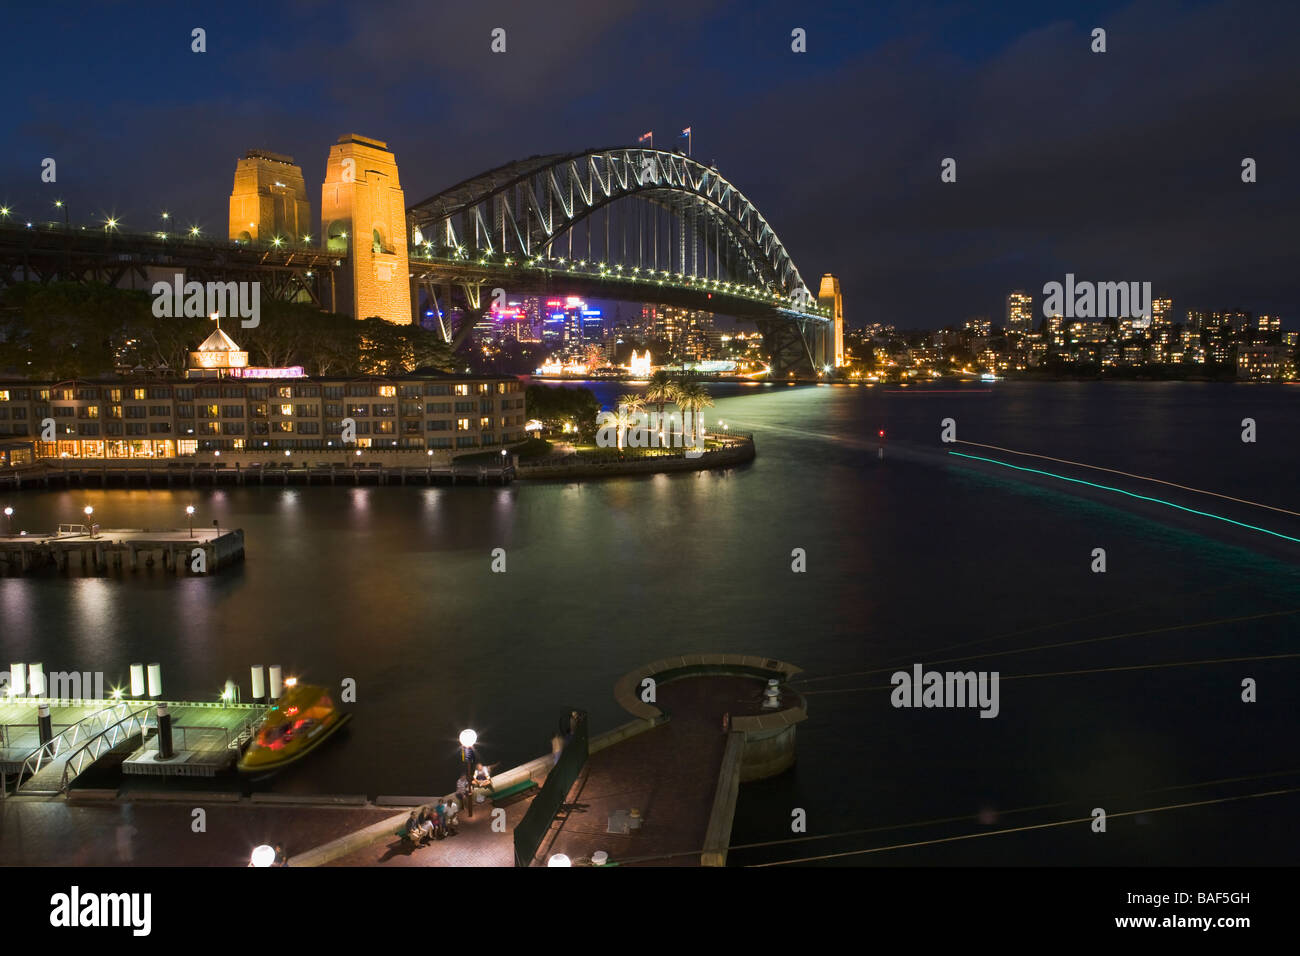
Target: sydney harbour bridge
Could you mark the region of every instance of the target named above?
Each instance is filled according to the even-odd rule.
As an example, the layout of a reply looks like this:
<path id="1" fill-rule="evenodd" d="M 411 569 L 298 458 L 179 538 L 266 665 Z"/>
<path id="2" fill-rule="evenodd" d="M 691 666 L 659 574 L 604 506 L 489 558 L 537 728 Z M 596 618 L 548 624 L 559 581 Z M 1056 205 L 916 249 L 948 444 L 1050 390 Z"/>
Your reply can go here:
<path id="1" fill-rule="evenodd" d="M 773 227 L 750 199 L 716 169 L 679 152 L 642 147 L 613 147 L 531 157 L 496 167 L 408 206 L 393 156 L 382 142 L 352 134 L 331 148 L 322 190 L 321 220 L 314 231 L 301 171 L 288 156 L 252 150 L 237 165 L 228 240 L 206 237 L 197 228 L 140 232 L 110 220 L 88 228 L 61 221 L 33 221 L 18 210 L 0 209 L 0 281 L 96 281 L 143 288 L 183 271 L 187 281 L 258 281 L 263 296 L 313 303 L 326 310 L 406 322 L 432 314 L 446 340 L 458 347 L 499 289 L 514 295 L 578 295 L 706 311 L 756 323 L 773 377 L 822 375 L 841 363 L 843 315 L 838 282 L 829 275 L 811 290 Z M 464 314 L 458 326 L 446 317 Z"/>

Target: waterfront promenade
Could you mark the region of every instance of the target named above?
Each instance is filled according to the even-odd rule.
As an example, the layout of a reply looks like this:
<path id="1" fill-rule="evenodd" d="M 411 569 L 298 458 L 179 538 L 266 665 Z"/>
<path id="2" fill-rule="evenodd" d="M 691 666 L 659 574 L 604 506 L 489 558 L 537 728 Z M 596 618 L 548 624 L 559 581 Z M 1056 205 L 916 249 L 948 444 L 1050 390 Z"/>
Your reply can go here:
<path id="1" fill-rule="evenodd" d="M 510 801 L 495 819 L 491 800 L 460 812 L 458 834 L 417 849 L 395 833 L 413 807 L 437 801 L 437 797 L 302 796 L 148 788 L 72 790 L 65 799 L 14 796 L 0 804 L 0 861 L 10 865 L 244 865 L 255 845 L 282 844 L 291 866 L 487 866 L 544 865 L 553 854 L 565 854 L 577 865 L 588 865 L 603 850 L 610 864 L 672 866 L 725 865 L 739 783 L 782 771 L 794 761 L 794 726 L 806 716 L 801 697 L 786 690 L 781 707 L 764 707 L 767 673 L 787 679 L 799 669 L 777 661 L 738 655 L 690 655 L 657 661 L 620 678 L 614 696 L 635 719 L 589 739 L 589 759 L 566 793 L 530 861 L 516 861 L 515 831 L 541 791 Z M 550 754 L 494 776 L 499 791 L 525 779 L 544 786 L 555 761 Z M 655 704 L 645 703 L 636 691 L 648 675 L 659 681 Z M 203 809 L 206 830 L 192 831 L 193 810 Z"/>

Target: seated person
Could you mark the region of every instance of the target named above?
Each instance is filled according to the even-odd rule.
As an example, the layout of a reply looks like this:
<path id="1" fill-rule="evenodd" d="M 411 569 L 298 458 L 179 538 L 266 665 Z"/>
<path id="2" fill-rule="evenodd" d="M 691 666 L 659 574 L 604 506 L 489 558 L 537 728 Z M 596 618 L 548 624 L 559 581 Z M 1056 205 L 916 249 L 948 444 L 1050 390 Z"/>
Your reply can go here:
<path id="1" fill-rule="evenodd" d="M 491 777 L 486 766 L 480 762 L 476 767 L 474 774 L 473 783 L 476 787 L 487 789 L 492 789 Z"/>
<path id="2" fill-rule="evenodd" d="M 445 825 L 449 833 L 456 833 L 457 817 L 460 809 L 460 805 L 456 800 L 452 800 L 450 803 L 445 805 Z"/>
<path id="3" fill-rule="evenodd" d="M 428 807 L 423 807 L 419 819 L 419 829 L 421 837 L 421 843 L 426 843 L 432 840 L 435 834 L 435 823 L 431 809 Z"/>
<path id="4" fill-rule="evenodd" d="M 421 836 L 419 826 L 419 822 L 417 811 L 412 810 L 403 826 L 403 835 L 417 845 L 421 842 Z"/>

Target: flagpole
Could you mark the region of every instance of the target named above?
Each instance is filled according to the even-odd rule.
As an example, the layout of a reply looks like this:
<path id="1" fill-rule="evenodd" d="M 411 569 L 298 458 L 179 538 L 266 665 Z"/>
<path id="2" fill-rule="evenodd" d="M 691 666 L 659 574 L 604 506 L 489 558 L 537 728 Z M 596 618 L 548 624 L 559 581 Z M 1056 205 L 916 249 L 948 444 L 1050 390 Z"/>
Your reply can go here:
<path id="1" fill-rule="evenodd" d="M 691 132 L 688 132 L 688 157 L 692 156 L 692 143 L 693 127 L 690 127 Z"/>

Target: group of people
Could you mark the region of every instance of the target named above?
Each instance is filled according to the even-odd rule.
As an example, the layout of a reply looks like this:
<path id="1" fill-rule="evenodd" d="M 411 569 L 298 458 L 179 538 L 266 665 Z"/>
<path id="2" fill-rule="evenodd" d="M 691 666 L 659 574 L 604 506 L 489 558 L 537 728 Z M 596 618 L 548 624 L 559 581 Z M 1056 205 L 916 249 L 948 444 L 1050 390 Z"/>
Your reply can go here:
<path id="1" fill-rule="evenodd" d="M 467 778 L 463 773 L 457 781 L 456 791 L 458 798 L 466 804 L 475 797 L 475 791 L 490 795 L 493 789 L 490 773 L 490 767 L 481 763 L 477 763 L 471 776 Z"/>
<path id="2" fill-rule="evenodd" d="M 425 845 L 436 839 L 442 839 L 457 832 L 456 819 L 461 806 L 453 799 L 450 804 L 440 801 L 435 805 L 427 805 L 411 812 L 404 826 L 406 836 L 417 847 Z"/>

